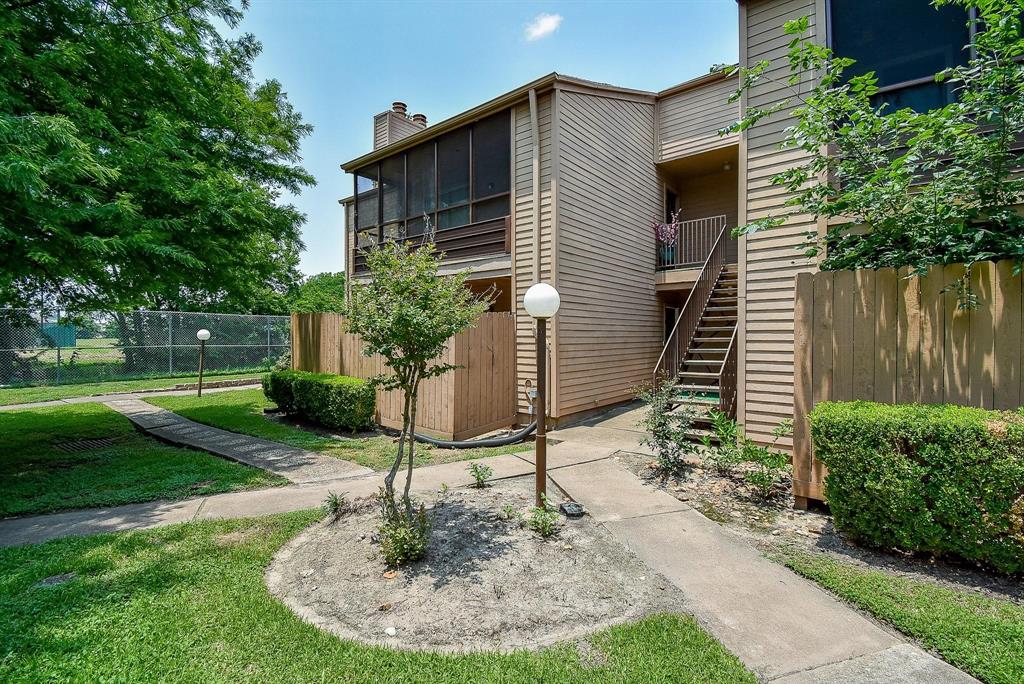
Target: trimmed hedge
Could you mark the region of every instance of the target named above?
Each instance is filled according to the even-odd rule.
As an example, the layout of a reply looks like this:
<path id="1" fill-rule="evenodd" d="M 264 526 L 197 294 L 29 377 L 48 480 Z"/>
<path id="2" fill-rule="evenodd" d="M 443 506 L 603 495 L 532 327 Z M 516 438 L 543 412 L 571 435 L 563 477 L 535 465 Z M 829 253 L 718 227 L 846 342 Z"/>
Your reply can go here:
<path id="1" fill-rule="evenodd" d="M 863 543 L 883 548 L 953 555 L 987 565 L 1009 574 L 1024 570 L 1024 413 L 996 412 L 951 405 L 891 405 L 859 402 L 824 402 L 816 405 L 809 418 L 815 456 L 829 468 L 824 490 L 837 528 Z"/>
<path id="2" fill-rule="evenodd" d="M 284 412 L 330 428 L 355 431 L 372 427 L 375 410 L 375 390 L 367 381 L 346 376 L 290 370 L 274 371 L 263 377 L 262 383 L 265 394 Z"/>

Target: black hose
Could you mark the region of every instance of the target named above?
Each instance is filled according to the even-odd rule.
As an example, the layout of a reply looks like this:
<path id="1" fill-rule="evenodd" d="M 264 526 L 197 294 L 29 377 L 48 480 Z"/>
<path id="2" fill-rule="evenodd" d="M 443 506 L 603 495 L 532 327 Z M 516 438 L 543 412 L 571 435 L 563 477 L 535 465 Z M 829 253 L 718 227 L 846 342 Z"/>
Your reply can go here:
<path id="1" fill-rule="evenodd" d="M 458 449 L 482 447 L 493 447 L 509 445 L 521 441 L 536 430 L 537 424 L 534 420 L 527 426 L 519 431 L 503 437 L 485 439 L 458 441 L 441 440 L 417 433 L 413 433 L 416 441 L 443 448 Z"/>

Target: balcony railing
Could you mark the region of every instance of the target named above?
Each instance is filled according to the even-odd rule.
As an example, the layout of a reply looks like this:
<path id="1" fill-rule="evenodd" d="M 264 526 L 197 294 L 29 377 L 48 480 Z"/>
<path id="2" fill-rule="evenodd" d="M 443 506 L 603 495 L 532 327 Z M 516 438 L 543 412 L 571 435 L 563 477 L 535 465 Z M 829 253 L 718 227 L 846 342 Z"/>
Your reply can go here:
<path id="1" fill-rule="evenodd" d="M 407 243 L 418 245 L 433 239 L 437 251 L 445 253 L 445 260 L 461 259 L 511 253 L 510 218 L 508 216 L 455 227 L 435 230 L 432 236 L 426 235 L 408 236 L 402 239 Z M 366 272 L 366 257 L 364 251 L 357 249 L 354 258 L 355 273 Z"/>
<path id="2" fill-rule="evenodd" d="M 727 223 L 727 217 L 722 215 L 680 222 L 678 233 L 674 242 L 667 244 L 657 243 L 657 270 L 685 268 L 697 268 L 703 265 Z M 723 240 L 728 240 L 730 236 L 725 236 Z"/>

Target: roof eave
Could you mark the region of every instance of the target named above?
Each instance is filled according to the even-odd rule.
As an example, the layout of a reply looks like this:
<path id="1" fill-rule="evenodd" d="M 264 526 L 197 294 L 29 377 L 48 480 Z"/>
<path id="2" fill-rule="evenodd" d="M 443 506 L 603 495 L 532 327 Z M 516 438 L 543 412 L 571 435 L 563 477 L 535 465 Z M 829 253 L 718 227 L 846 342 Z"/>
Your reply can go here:
<path id="1" fill-rule="evenodd" d="M 543 90 L 551 87 L 560 76 L 553 72 L 534 81 L 424 129 L 400 140 L 341 164 L 341 169 L 350 173 L 363 166 L 409 148 L 443 133 L 510 106 L 527 97 L 531 89 Z"/>
<path id="2" fill-rule="evenodd" d="M 724 69 L 715 71 L 689 80 L 658 92 L 657 95 L 659 99 L 680 93 L 689 90 L 705 86 L 732 78 L 737 78 L 737 74 L 727 74 Z M 727 65 L 727 68 L 736 65 Z"/>

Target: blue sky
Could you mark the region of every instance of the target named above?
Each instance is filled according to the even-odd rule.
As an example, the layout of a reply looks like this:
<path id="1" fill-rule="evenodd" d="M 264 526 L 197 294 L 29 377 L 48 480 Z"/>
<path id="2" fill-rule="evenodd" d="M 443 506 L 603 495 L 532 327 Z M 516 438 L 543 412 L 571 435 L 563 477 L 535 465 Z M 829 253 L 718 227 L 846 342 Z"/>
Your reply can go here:
<path id="1" fill-rule="evenodd" d="M 407 101 L 411 113 L 423 112 L 432 124 L 553 71 L 637 89 L 659 90 L 707 72 L 711 64 L 737 60 L 736 0 L 681 0 L 662 2 L 345 2 L 337 0 L 254 0 L 239 30 L 251 32 L 263 43 L 264 51 L 255 64 L 258 79 L 280 79 L 294 105 L 316 129 L 303 145 L 304 166 L 317 178 L 319 184 L 292 201 L 309 217 L 302 236 L 306 245 L 300 268 L 307 274 L 343 270 L 342 211 L 336 200 L 351 193 L 351 180 L 340 171 L 339 164 L 370 150 L 372 143 L 371 116 L 389 108 L 393 100 Z M 549 15 L 535 24 L 534 40 L 528 40 L 528 29 L 541 15 Z"/>

